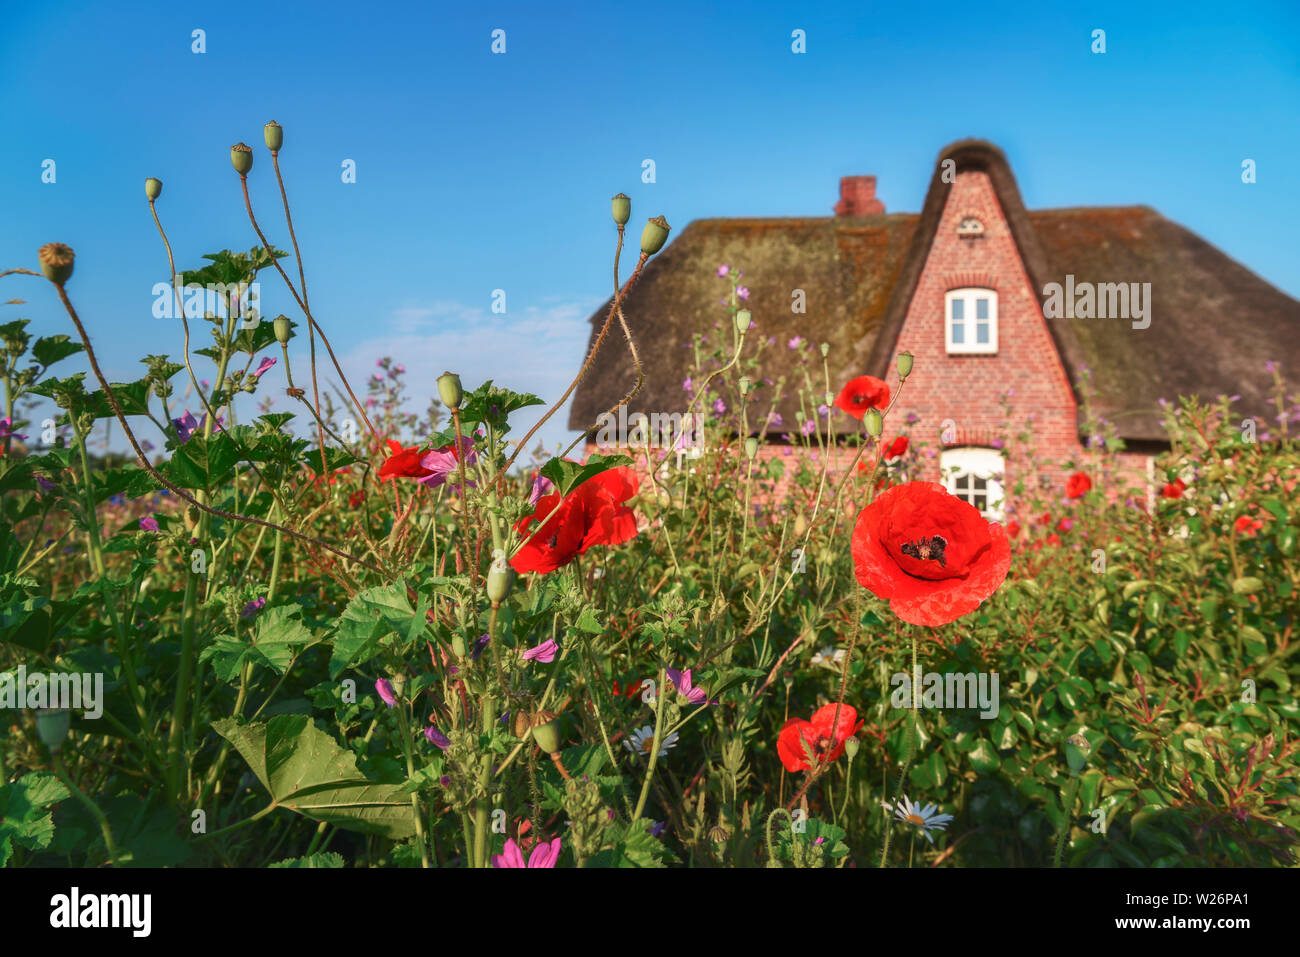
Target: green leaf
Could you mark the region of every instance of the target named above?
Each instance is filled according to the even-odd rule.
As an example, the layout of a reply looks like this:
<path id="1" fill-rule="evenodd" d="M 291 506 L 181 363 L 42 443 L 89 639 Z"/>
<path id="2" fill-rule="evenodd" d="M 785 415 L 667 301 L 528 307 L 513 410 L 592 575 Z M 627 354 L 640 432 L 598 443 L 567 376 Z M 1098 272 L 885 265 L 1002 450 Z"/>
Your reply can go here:
<path id="1" fill-rule="evenodd" d="M 1256 577 L 1242 577 L 1234 580 L 1232 584 L 1233 591 L 1237 594 L 1251 594 L 1260 591 L 1264 586 L 1262 580 Z"/>
<path id="2" fill-rule="evenodd" d="M 283 715 L 264 723 L 240 725 L 232 718 L 213 723 L 214 729 L 237 749 L 270 794 L 273 803 L 315 820 L 329 822 L 344 828 L 400 840 L 415 833 L 411 799 L 401 793 L 401 785 L 377 783 L 365 778 L 356 767 L 356 756 L 314 725 L 308 715 Z"/>
<path id="3" fill-rule="evenodd" d="M 30 772 L 13 783 L 0 785 L 0 868 L 7 864 L 14 843 L 34 851 L 48 848 L 54 835 L 54 825 L 50 807 L 70 797 L 70 793 L 55 775 L 40 772 Z"/>
<path id="4" fill-rule="evenodd" d="M 258 616 L 258 633 L 254 645 L 255 652 L 277 673 L 283 674 L 295 656 L 302 648 L 316 643 L 317 639 L 301 620 L 302 607 L 292 604 L 263 609 Z"/>
<path id="5" fill-rule="evenodd" d="M 308 868 L 344 868 L 344 859 L 340 854 L 333 852 L 318 852 L 308 856 L 288 859 L 271 863 L 268 868 L 303 869 Z"/>
<path id="6" fill-rule="evenodd" d="M 623 455 L 612 455 L 592 454 L 584 465 L 557 457 L 550 459 L 541 469 L 541 475 L 551 481 L 562 495 L 566 495 L 575 488 L 596 475 L 613 468 L 632 464 L 632 459 Z"/>
<path id="7" fill-rule="evenodd" d="M 410 605 L 403 580 L 399 579 L 396 583 L 374 587 L 361 592 L 350 601 L 339 621 L 333 641 L 333 650 L 329 667 L 331 680 L 337 678 L 345 669 L 363 664 L 378 652 L 380 639 L 394 632 L 404 634 L 415 611 Z"/>
<path id="8" fill-rule="evenodd" d="M 576 627 L 580 630 L 589 634 L 598 635 L 603 633 L 604 628 L 597 619 L 594 609 L 587 605 L 583 609 L 576 623 Z"/>
<path id="9" fill-rule="evenodd" d="M 988 740 L 981 738 L 973 749 L 969 752 L 968 757 L 975 770 L 982 774 L 989 774 L 998 769 L 1000 765 L 1000 759 L 996 751 Z"/>
<path id="10" fill-rule="evenodd" d="M 47 367 L 62 359 L 80 352 L 85 351 L 83 345 L 71 341 L 70 336 L 63 334 L 38 338 L 32 347 L 32 354 L 41 365 Z"/>

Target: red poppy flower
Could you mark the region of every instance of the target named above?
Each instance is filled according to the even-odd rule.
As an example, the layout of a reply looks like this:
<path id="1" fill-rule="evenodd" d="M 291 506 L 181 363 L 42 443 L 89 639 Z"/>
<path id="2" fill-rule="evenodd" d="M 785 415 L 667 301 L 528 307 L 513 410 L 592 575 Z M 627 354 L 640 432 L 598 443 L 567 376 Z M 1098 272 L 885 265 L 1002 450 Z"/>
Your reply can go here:
<path id="1" fill-rule="evenodd" d="M 806 741 L 820 763 L 832 763 L 844 753 L 846 740 L 863 726 L 864 721 L 858 721 L 855 709 L 847 704 L 837 705 L 833 703 L 819 708 L 812 716 L 811 721 L 793 717 L 784 724 L 778 737 L 777 748 L 778 754 L 785 768 L 792 773 L 812 768 L 801 742 Z M 835 723 L 837 706 L 839 713 L 837 727 Z"/>
<path id="2" fill-rule="evenodd" d="M 1046 543 L 1055 546 L 1060 546 L 1060 540 L 1058 536 L 1054 533 L 1048 535 L 1046 539 Z"/>
<path id="3" fill-rule="evenodd" d="M 1044 513 L 1036 520 L 1039 525 L 1046 525 L 1051 524 L 1052 518 L 1050 513 Z"/>
<path id="4" fill-rule="evenodd" d="M 349 505 L 354 508 L 359 507 L 365 500 L 365 490 L 357 490 L 349 495 Z"/>
<path id="5" fill-rule="evenodd" d="M 1074 521 L 1068 517 L 1064 517 L 1059 522 L 1056 527 L 1059 532 L 1068 532 L 1073 527 Z"/>
<path id="6" fill-rule="evenodd" d="M 518 573 L 533 571 L 546 573 L 561 567 L 594 545 L 615 545 L 637 536 L 635 512 L 621 504 L 638 492 L 639 482 L 632 469 L 621 467 L 603 472 L 585 481 L 566 496 L 555 493 L 540 497 L 534 513 L 521 519 L 516 527 L 521 535 L 527 537 L 533 524 L 540 522 L 544 525 L 510 561 Z"/>
<path id="7" fill-rule="evenodd" d="M 380 479 L 385 481 L 399 477 L 421 478 L 431 473 L 420 464 L 420 460 L 426 453 L 417 447 L 405 448 L 390 438 L 387 443 L 392 453 L 384 462 L 379 473 Z"/>
<path id="8" fill-rule="evenodd" d="M 1169 499 L 1177 499 L 1181 498 L 1186 488 L 1186 484 L 1180 479 L 1176 479 L 1174 482 L 1165 484 L 1161 491 L 1161 497 Z"/>
<path id="9" fill-rule="evenodd" d="M 885 450 L 883 455 L 884 459 L 892 459 L 900 457 L 906 453 L 909 445 L 909 441 L 907 436 L 898 436 Z"/>
<path id="10" fill-rule="evenodd" d="M 1076 499 L 1081 497 L 1092 488 L 1092 483 L 1088 476 L 1082 472 L 1076 472 L 1067 479 L 1065 490 L 1067 497 L 1072 499 Z"/>
<path id="11" fill-rule="evenodd" d="M 1249 536 L 1263 528 L 1264 524 L 1261 520 L 1255 519 L 1244 515 L 1237 518 L 1235 524 L 1235 530 L 1240 534 Z"/>
<path id="12" fill-rule="evenodd" d="M 889 405 L 890 389 L 885 382 L 873 376 L 866 375 L 855 378 L 846 384 L 834 401 L 834 406 L 861 420 L 866 410 L 873 407 L 882 410 Z"/>
<path id="13" fill-rule="evenodd" d="M 1010 567 L 1010 546 L 1006 531 L 1000 524 L 986 521 L 977 509 L 936 483 L 910 482 L 887 489 L 858 515 L 851 546 L 858 582 L 880 598 L 889 600 L 892 611 L 905 622 L 930 627 L 945 624 L 973 611 L 1001 585 Z"/>
<path id="14" fill-rule="evenodd" d="M 1014 520 L 1007 522 L 1006 529 L 1009 537 L 1014 538 L 1018 536 L 1021 529 L 1019 523 Z"/>

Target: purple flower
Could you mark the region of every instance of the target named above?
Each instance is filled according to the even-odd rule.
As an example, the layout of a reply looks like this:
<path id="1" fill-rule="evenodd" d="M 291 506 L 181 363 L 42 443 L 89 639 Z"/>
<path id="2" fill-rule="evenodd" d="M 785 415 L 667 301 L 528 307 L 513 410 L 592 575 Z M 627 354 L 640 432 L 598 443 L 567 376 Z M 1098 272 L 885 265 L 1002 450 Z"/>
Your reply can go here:
<path id="1" fill-rule="evenodd" d="M 826 404 L 822 404 L 818 406 L 817 412 L 819 416 L 826 417 L 829 415 L 829 408 Z"/>
<path id="2" fill-rule="evenodd" d="M 0 418 L 0 439 L 11 437 L 21 440 L 25 440 L 28 436 L 23 434 L 18 434 L 12 431 L 13 423 L 9 417 Z"/>
<path id="3" fill-rule="evenodd" d="M 1265 366 L 1266 370 L 1269 374 L 1273 374 L 1276 370 L 1278 365 L 1276 361 L 1272 360 L 1267 360 Z"/>
<path id="4" fill-rule="evenodd" d="M 450 787 L 452 782 L 450 776 L 444 774 L 439 780 L 440 785 L 445 788 Z"/>
<path id="5" fill-rule="evenodd" d="M 182 418 L 172 420 L 177 430 L 180 440 L 182 444 L 188 441 L 192 434 L 198 429 L 199 423 L 188 410 Z"/>
<path id="6" fill-rule="evenodd" d="M 716 274 L 719 278 L 725 277 L 729 274 L 730 268 L 726 263 L 718 267 Z"/>
<path id="7" fill-rule="evenodd" d="M 692 378 L 689 375 L 683 382 L 682 387 L 684 391 L 693 392 L 695 388 Z"/>
<path id="8" fill-rule="evenodd" d="M 44 492 L 48 492 L 54 489 L 56 483 L 38 475 L 36 478 L 37 486 Z"/>
<path id="9" fill-rule="evenodd" d="M 534 477 L 528 501 L 530 506 L 535 507 L 542 496 L 549 493 L 553 487 L 553 483 L 539 473 Z"/>
<path id="10" fill-rule="evenodd" d="M 549 639 L 544 642 L 524 652 L 523 653 L 523 660 L 538 661 L 542 663 L 549 663 L 553 661 L 558 650 L 558 645 L 554 639 Z"/>
<path id="11" fill-rule="evenodd" d="M 477 639 L 471 652 L 471 657 L 473 661 L 477 662 L 489 644 L 490 638 L 488 633 L 485 633 Z"/>
<path id="12" fill-rule="evenodd" d="M 689 703 L 697 705 L 703 703 L 714 705 L 719 702 L 708 700 L 704 689 L 693 687 L 691 669 L 686 669 L 683 673 L 671 668 L 667 668 L 666 673 L 679 694 L 686 698 Z"/>
<path id="13" fill-rule="evenodd" d="M 719 415 L 726 413 L 727 408 L 725 403 L 721 397 L 718 397 L 714 402 L 712 407 L 715 413 Z"/>
<path id="14" fill-rule="evenodd" d="M 798 349 L 804 340 L 800 336 L 796 335 L 788 341 L 788 349 L 793 350 Z"/>
<path id="15" fill-rule="evenodd" d="M 1005 445 L 1004 439 L 999 438 L 995 438 L 991 443 L 993 448 L 998 449 L 1002 449 Z"/>
<path id="16" fill-rule="evenodd" d="M 160 530 L 157 520 L 151 515 L 143 517 L 139 520 L 139 528 L 144 531 L 157 532 Z"/>
<path id="17" fill-rule="evenodd" d="M 396 706 L 397 702 L 397 698 L 391 683 L 387 679 L 381 678 L 376 681 L 376 690 L 383 702 L 390 708 Z"/>
<path id="18" fill-rule="evenodd" d="M 666 828 L 666 821 L 654 822 L 649 829 L 650 836 L 658 838 L 659 836 L 663 834 Z"/>
<path id="19" fill-rule="evenodd" d="M 743 301 L 747 301 L 750 294 L 748 287 L 743 286 L 739 286 L 736 290 L 737 299 L 738 298 Z"/>
<path id="20" fill-rule="evenodd" d="M 908 425 L 914 425 L 919 422 L 921 417 L 916 412 L 909 412 L 905 420 Z"/>
<path id="21" fill-rule="evenodd" d="M 778 427 L 783 424 L 783 418 L 779 413 L 773 412 L 769 413 L 768 420 L 771 425 Z"/>
<path id="22" fill-rule="evenodd" d="M 449 447 L 447 449 L 431 451 L 421 459 L 420 466 L 432 473 L 416 480 L 431 488 L 435 488 L 445 483 L 452 474 L 459 474 L 459 460 L 453 448 Z M 469 437 L 461 436 L 461 454 L 466 466 L 473 464 L 476 458 L 472 441 Z M 472 487 L 474 482 L 466 482 Z M 459 487 L 452 484 L 452 488 Z"/>
<path id="23" fill-rule="evenodd" d="M 424 729 L 424 735 L 429 742 L 442 750 L 446 750 L 450 745 L 450 741 L 436 726 L 430 725 Z"/>
<path id="24" fill-rule="evenodd" d="M 252 372 L 252 377 L 256 378 L 259 377 L 276 364 L 277 360 L 269 357 L 263 359 L 256 369 Z"/>
<path id="25" fill-rule="evenodd" d="M 502 854 L 492 856 L 492 864 L 494 868 L 555 868 L 561 849 L 561 838 L 556 838 L 549 842 L 542 842 L 534 847 L 525 865 L 522 850 L 512 838 L 508 838 L 505 843 Z"/>
<path id="26" fill-rule="evenodd" d="M 812 435 L 816 430 L 816 422 L 812 419 L 808 419 L 803 422 L 800 428 L 801 434 L 806 437 Z"/>
<path id="27" fill-rule="evenodd" d="M 263 596 L 248 602 L 241 611 L 241 617 L 246 618 L 250 618 L 254 616 L 266 605 L 267 599 Z M 156 523 L 153 530 L 157 530 Z"/>

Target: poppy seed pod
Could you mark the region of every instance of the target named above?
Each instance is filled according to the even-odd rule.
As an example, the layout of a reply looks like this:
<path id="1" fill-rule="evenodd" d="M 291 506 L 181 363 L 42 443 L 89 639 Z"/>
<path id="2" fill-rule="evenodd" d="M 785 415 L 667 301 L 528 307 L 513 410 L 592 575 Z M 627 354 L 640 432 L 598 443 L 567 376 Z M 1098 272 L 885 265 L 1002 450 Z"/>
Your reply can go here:
<path id="1" fill-rule="evenodd" d="M 613 221 L 620 226 L 624 226 L 629 221 L 631 209 L 630 197 L 622 193 L 618 193 L 611 200 Z"/>
<path id="2" fill-rule="evenodd" d="M 823 357 L 827 357 L 829 352 L 829 343 L 824 342 L 820 344 L 820 352 Z"/>
<path id="3" fill-rule="evenodd" d="M 274 334 L 277 341 L 282 344 L 287 344 L 293 335 L 291 320 L 282 314 L 276 317 L 273 322 Z"/>
<path id="4" fill-rule="evenodd" d="M 863 416 L 863 424 L 868 434 L 874 438 L 879 438 L 883 431 L 883 419 L 879 411 L 875 408 L 871 408 L 866 411 Z"/>
<path id="5" fill-rule="evenodd" d="M 904 352 L 899 354 L 897 361 L 897 367 L 901 379 L 905 379 L 912 371 L 914 358 L 910 352 Z"/>
<path id="6" fill-rule="evenodd" d="M 844 741 L 845 748 L 845 752 L 849 762 L 852 762 L 858 752 L 860 745 L 860 741 L 855 737 L 851 736 Z"/>
<path id="7" fill-rule="evenodd" d="M 75 253 L 70 247 L 60 243 L 50 243 L 41 247 L 38 252 L 38 256 L 42 271 L 46 278 L 57 285 L 62 285 L 71 277 L 74 267 Z"/>
<path id="8" fill-rule="evenodd" d="M 661 249 L 667 240 L 671 228 L 662 215 L 648 220 L 641 237 L 641 250 L 644 255 L 649 256 L 653 255 Z"/>
<path id="9" fill-rule="evenodd" d="M 738 386 L 740 394 L 743 397 L 747 395 L 750 389 L 751 382 L 748 376 L 742 376 L 738 381 Z"/>
<path id="10" fill-rule="evenodd" d="M 161 193 L 162 183 L 158 178 L 150 177 L 146 179 L 145 189 L 147 197 L 150 201 L 156 200 Z"/>
<path id="11" fill-rule="evenodd" d="M 463 396 L 463 390 L 459 376 L 448 371 L 443 373 L 437 380 L 437 385 L 439 396 L 444 405 L 452 409 L 459 409 Z"/>
<path id="12" fill-rule="evenodd" d="M 39 709 L 36 714 L 37 731 L 41 740 L 51 751 L 56 753 L 60 751 L 63 742 L 67 737 L 70 727 L 70 712 L 65 708 L 57 709 Z"/>
<path id="13" fill-rule="evenodd" d="M 512 589 L 515 573 L 513 568 L 507 567 L 503 569 L 493 567 L 488 574 L 486 584 L 486 590 L 489 600 L 495 605 L 505 601 Z"/>
<path id="14" fill-rule="evenodd" d="M 231 160 L 233 168 L 242 176 L 246 176 L 253 164 L 253 153 L 252 148 L 241 142 L 231 147 Z"/>
<path id="15" fill-rule="evenodd" d="M 283 130 L 281 126 L 273 120 L 264 125 L 264 137 L 267 148 L 274 153 L 281 149 L 283 141 Z"/>
<path id="16" fill-rule="evenodd" d="M 553 754 L 560 750 L 560 743 L 561 721 L 554 713 L 547 711 L 540 711 L 532 716 L 532 732 L 534 740 L 541 749 L 549 754 Z"/>
<path id="17" fill-rule="evenodd" d="M 739 333 L 744 334 L 749 328 L 752 322 L 752 313 L 746 309 L 740 309 L 735 315 L 734 320 L 736 328 Z"/>
<path id="18" fill-rule="evenodd" d="M 745 452 L 748 459 L 752 460 L 756 457 L 758 450 L 758 438 L 750 437 L 745 440 Z"/>

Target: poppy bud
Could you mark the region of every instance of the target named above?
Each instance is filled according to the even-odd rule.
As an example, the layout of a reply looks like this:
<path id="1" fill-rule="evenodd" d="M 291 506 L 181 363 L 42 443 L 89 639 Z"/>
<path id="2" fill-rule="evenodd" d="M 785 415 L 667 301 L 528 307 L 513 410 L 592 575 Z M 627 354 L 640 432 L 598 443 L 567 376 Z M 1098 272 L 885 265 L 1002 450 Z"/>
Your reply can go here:
<path id="1" fill-rule="evenodd" d="M 71 248 L 61 243 L 50 243 L 41 247 L 38 252 L 38 256 L 43 274 L 52 282 L 59 286 L 63 285 L 70 277 L 73 271 L 75 255 Z"/>
<path id="2" fill-rule="evenodd" d="M 1067 737 L 1065 745 L 1065 752 L 1068 764 L 1072 774 L 1079 774 L 1086 765 L 1091 746 L 1086 736 L 1081 733 L 1077 733 Z"/>
<path id="3" fill-rule="evenodd" d="M 863 420 L 864 426 L 868 434 L 874 438 L 879 438 L 883 430 L 883 419 L 880 412 L 874 408 L 870 408 L 864 413 Z"/>
<path id="4" fill-rule="evenodd" d="M 267 148 L 274 153 L 281 149 L 283 141 L 283 131 L 281 126 L 273 120 L 264 125 L 264 137 Z"/>
<path id="5" fill-rule="evenodd" d="M 458 633 L 453 635 L 452 640 L 452 646 L 453 654 L 458 658 L 465 658 L 467 651 L 464 636 Z"/>
<path id="6" fill-rule="evenodd" d="M 829 343 L 822 342 L 820 346 L 820 352 L 823 357 L 827 357 L 829 352 Z"/>
<path id="7" fill-rule="evenodd" d="M 445 372 L 437 379 L 437 387 L 440 398 L 444 405 L 452 409 L 459 409 L 463 396 L 462 386 L 458 375 L 450 372 Z"/>
<path id="8" fill-rule="evenodd" d="M 630 220 L 630 197 L 622 193 L 614 195 L 611 201 L 613 218 L 616 224 L 623 227 Z"/>
<path id="9" fill-rule="evenodd" d="M 796 537 L 802 537 L 807 531 L 807 522 L 805 516 L 801 513 L 796 516 L 794 527 L 794 533 Z"/>
<path id="10" fill-rule="evenodd" d="M 162 183 L 159 179 L 151 177 L 146 179 L 145 189 L 147 197 L 151 201 L 156 200 L 161 193 Z"/>
<path id="11" fill-rule="evenodd" d="M 62 744 L 68 734 L 70 726 L 70 712 L 65 708 L 57 709 L 39 709 L 36 713 L 37 732 L 41 740 L 51 751 L 56 753 L 60 751 Z"/>
<path id="12" fill-rule="evenodd" d="M 752 460 L 756 457 L 758 449 L 758 438 L 750 437 L 745 440 L 745 452 L 748 459 Z"/>
<path id="13" fill-rule="evenodd" d="M 522 739 L 526 737 L 531 730 L 531 716 L 525 711 L 521 709 L 516 711 L 513 727 L 515 736 Z"/>
<path id="14" fill-rule="evenodd" d="M 253 153 L 251 148 L 242 142 L 231 147 L 231 161 L 235 171 L 243 177 L 250 171 L 253 164 Z"/>
<path id="15" fill-rule="evenodd" d="M 641 237 L 641 250 L 644 255 L 651 256 L 658 252 L 666 242 L 671 228 L 662 215 L 648 220 Z"/>
<path id="16" fill-rule="evenodd" d="M 734 321 L 738 332 L 744 334 L 750 327 L 752 320 L 752 315 L 750 311 L 746 309 L 741 309 L 735 314 Z"/>
<path id="17" fill-rule="evenodd" d="M 746 376 L 742 376 L 738 381 L 738 385 L 739 391 L 742 397 L 746 396 L 749 392 L 751 383 L 749 378 Z"/>
<path id="18" fill-rule="evenodd" d="M 488 573 L 486 585 L 486 590 L 489 600 L 495 605 L 505 601 L 512 589 L 515 574 L 514 569 L 508 566 L 504 568 L 493 567 Z"/>
<path id="19" fill-rule="evenodd" d="M 532 718 L 532 731 L 533 737 L 539 747 L 548 754 L 553 754 L 560 750 L 560 741 L 561 721 L 554 713 L 547 711 L 538 711 Z"/>
<path id="20" fill-rule="evenodd" d="M 274 333 L 277 341 L 282 344 L 287 344 L 293 335 L 291 320 L 282 314 L 276 317 L 273 322 Z"/>
<path id="21" fill-rule="evenodd" d="M 912 371 L 914 358 L 910 352 L 904 352 L 899 354 L 897 361 L 897 368 L 901 379 L 905 379 Z"/>

